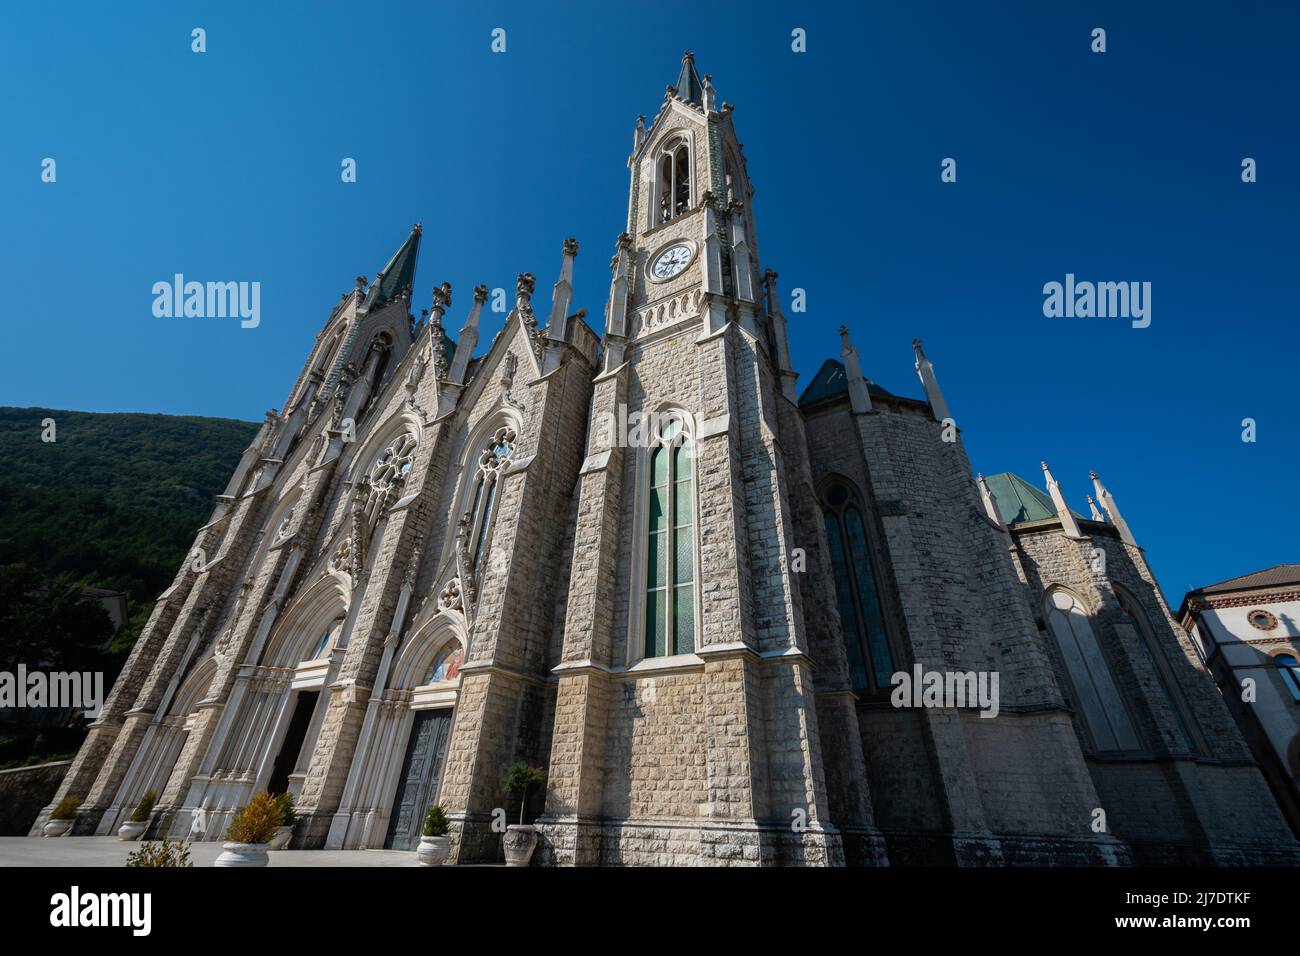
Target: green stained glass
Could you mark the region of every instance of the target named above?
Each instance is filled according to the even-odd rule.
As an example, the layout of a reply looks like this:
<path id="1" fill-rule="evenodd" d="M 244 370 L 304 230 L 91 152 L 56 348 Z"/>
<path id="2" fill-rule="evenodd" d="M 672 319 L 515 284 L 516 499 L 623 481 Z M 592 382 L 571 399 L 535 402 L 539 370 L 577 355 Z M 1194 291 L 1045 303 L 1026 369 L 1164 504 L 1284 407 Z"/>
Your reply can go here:
<path id="1" fill-rule="evenodd" d="M 850 506 L 844 515 L 852 567 L 856 578 L 859 602 L 877 688 L 889 687 L 893 669 L 892 655 L 889 648 L 880 600 L 862 518 L 857 508 Z"/>
<path id="2" fill-rule="evenodd" d="M 646 642 L 646 657 L 662 656 L 666 654 L 666 591 L 661 589 L 647 593 Z"/>
<path id="3" fill-rule="evenodd" d="M 674 583 L 679 585 L 693 583 L 693 533 L 690 527 L 676 529 L 673 534 L 674 540 Z"/>
<path id="4" fill-rule="evenodd" d="M 683 481 L 679 481 L 674 484 L 674 497 L 673 502 L 675 527 L 689 527 L 691 523 L 691 517 L 692 511 L 691 507 L 692 485 L 690 479 Z"/>
<path id="5" fill-rule="evenodd" d="M 689 439 L 683 439 L 680 445 L 676 448 L 674 453 L 675 477 L 677 481 L 689 480 L 692 474 L 692 446 Z"/>
<path id="6" fill-rule="evenodd" d="M 689 585 L 678 585 L 674 590 L 674 654 L 691 653 L 694 649 L 694 618 L 693 587 Z"/>
<path id="7" fill-rule="evenodd" d="M 852 687 L 861 688 L 870 686 L 860 640 L 860 634 L 853 594 L 852 578 L 848 567 L 843 539 L 838 518 L 834 514 L 827 512 L 824 517 L 833 571 L 838 608 L 844 637 Z"/>
<path id="8" fill-rule="evenodd" d="M 667 541 L 668 535 L 666 531 L 650 534 L 648 542 L 647 563 L 648 568 L 647 581 L 647 589 L 653 589 L 665 586 L 667 582 Z"/>
<path id="9" fill-rule="evenodd" d="M 668 491 L 667 486 L 660 488 L 653 488 L 650 493 L 649 510 L 649 529 L 651 533 L 664 529 L 667 525 Z"/>
<path id="10" fill-rule="evenodd" d="M 473 562 L 473 568 L 478 569 L 489 541 L 491 525 L 493 520 L 497 488 L 497 481 L 491 481 L 488 486 L 483 515 L 480 526 Z"/>
<path id="11" fill-rule="evenodd" d="M 668 454 L 661 445 L 656 448 L 652 455 L 650 464 L 651 480 L 651 485 L 656 487 L 668 483 Z"/>

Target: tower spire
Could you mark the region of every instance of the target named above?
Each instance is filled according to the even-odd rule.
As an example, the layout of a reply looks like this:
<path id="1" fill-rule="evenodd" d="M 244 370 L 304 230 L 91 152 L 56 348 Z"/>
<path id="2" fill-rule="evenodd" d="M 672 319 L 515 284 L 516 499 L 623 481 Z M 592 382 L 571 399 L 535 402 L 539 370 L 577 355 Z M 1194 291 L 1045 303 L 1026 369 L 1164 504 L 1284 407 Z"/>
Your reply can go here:
<path id="1" fill-rule="evenodd" d="M 912 343 L 915 354 L 915 367 L 922 383 L 935 420 L 941 423 L 950 419 L 949 409 L 938 384 L 933 365 L 923 352 L 921 340 L 915 338 Z"/>
<path id="2" fill-rule="evenodd" d="M 870 395 L 862 372 L 858 354 L 850 339 L 847 327 L 842 325 L 838 328 L 841 339 L 841 357 L 845 366 L 851 408 L 854 413 L 872 412 Z"/>
<path id="3" fill-rule="evenodd" d="M 1093 482 L 1097 500 L 1109 518 L 1111 523 L 1119 533 L 1121 538 L 1124 543 L 1137 547 L 1137 544 L 1111 493 L 1102 483 L 1096 471 L 1091 471 L 1090 476 Z"/>
<path id="4" fill-rule="evenodd" d="M 1062 492 L 1047 463 L 1044 461 L 1040 463 L 1043 470 L 1048 491 L 1062 525 L 1062 529 L 1066 536 L 1078 539 L 1083 537 L 1073 514 L 1066 503 Z"/>
<path id="5" fill-rule="evenodd" d="M 675 86 L 676 96 L 686 102 L 699 106 L 703 106 L 704 86 L 694 66 L 694 57 L 692 51 L 688 50 L 683 53 L 681 69 Z"/>
<path id="6" fill-rule="evenodd" d="M 409 290 L 413 284 L 420 240 L 423 226 L 417 222 L 412 228 L 408 236 L 376 278 L 376 282 L 371 287 L 366 303 L 368 309 L 377 307 Z"/>

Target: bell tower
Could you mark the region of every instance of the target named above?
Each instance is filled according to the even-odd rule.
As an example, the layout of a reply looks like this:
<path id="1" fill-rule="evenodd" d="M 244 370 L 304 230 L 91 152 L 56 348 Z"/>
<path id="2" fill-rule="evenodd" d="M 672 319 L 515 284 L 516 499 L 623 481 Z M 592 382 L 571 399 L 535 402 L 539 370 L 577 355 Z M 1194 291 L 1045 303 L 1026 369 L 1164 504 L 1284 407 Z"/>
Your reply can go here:
<path id="1" fill-rule="evenodd" d="M 699 77 L 691 52 L 684 53 L 677 84 L 667 87 L 661 109 L 648 127 L 640 116 L 633 135 L 627 229 L 619 243 L 607 327 L 614 338 L 610 362 L 622 361 L 622 340 L 651 338 L 675 326 L 702 317 L 709 332 L 719 331 L 727 320 L 737 321 L 753 335 L 759 332 L 762 297 L 756 240 L 748 211 L 753 194 L 733 122 L 731 104 L 720 104 L 710 76 Z"/>
<path id="2" fill-rule="evenodd" d="M 729 104 L 720 104 L 710 76 L 700 77 L 689 51 L 653 122 L 638 118 L 633 137 L 627 227 L 617 240 L 606 316 L 605 363 L 594 384 L 587 456 L 582 467 L 560 662 L 543 846 L 557 863 L 843 863 L 845 847 L 831 815 L 820 742 L 811 653 L 804 627 L 797 549 L 825 548 L 818 521 L 807 521 L 811 485 L 773 272 L 761 279 L 751 206 L 753 194 Z M 835 770 L 836 781 L 848 781 L 834 812 L 862 830 L 871 823 L 859 745 L 856 768 Z M 816 665 L 832 684 L 846 668 L 842 642 L 828 642 Z M 835 702 L 834 734 L 858 733 L 850 712 Z"/>

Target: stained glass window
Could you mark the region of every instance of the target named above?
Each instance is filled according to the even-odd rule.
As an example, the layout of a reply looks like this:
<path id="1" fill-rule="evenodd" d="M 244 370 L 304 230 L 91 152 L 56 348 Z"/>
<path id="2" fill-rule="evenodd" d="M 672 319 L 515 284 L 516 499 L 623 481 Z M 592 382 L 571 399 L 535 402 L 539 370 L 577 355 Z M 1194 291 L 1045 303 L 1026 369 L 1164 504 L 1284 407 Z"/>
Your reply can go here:
<path id="1" fill-rule="evenodd" d="M 649 489 L 647 515 L 645 657 L 689 653 L 695 649 L 695 598 L 693 448 L 689 438 L 681 433 L 681 423 L 673 419 L 664 427 L 660 442 L 651 453 L 649 463 Z"/>
<path id="2" fill-rule="evenodd" d="M 311 652 L 302 660 L 307 661 L 318 660 L 325 656 L 331 648 L 343 623 L 343 618 L 337 618 L 325 627 Z"/>
<path id="3" fill-rule="evenodd" d="M 824 518 L 836 591 L 837 604 L 843 631 L 851 680 L 854 688 L 870 691 L 888 689 L 895 668 L 874 565 L 864 520 L 847 487 L 836 482 L 826 490 Z"/>

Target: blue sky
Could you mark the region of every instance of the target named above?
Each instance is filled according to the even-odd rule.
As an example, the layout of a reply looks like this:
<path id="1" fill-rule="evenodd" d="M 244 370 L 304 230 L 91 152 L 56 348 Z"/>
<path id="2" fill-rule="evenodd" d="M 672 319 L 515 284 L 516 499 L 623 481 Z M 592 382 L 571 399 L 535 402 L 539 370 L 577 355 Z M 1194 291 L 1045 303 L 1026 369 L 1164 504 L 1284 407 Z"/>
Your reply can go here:
<path id="1" fill-rule="evenodd" d="M 764 265 L 780 272 L 782 292 L 805 288 L 808 312 L 791 316 L 794 362 L 805 385 L 849 325 L 869 376 L 899 394 L 920 395 L 909 342 L 923 338 L 978 471 L 1015 471 L 1037 484 L 1046 458 L 1075 508 L 1084 511 L 1090 467 L 1103 474 L 1175 605 L 1186 588 L 1298 558 L 1294 493 L 1300 449 L 1296 402 L 1300 121 L 1293 45 L 1300 19 L 1293 4 L 873 4 L 851 13 L 844 4 L 625 2 L 493 4 L 302 2 L 27 6 L 0 38 L 0 80 L 8 93 L 0 165 L 0 261 L 9 295 L 0 404 L 108 411 L 152 411 L 252 419 L 281 404 L 327 312 L 361 272 L 372 277 L 417 219 L 425 224 L 415 306 L 444 278 L 457 290 L 448 326 L 457 330 L 476 282 L 511 288 L 516 272 L 533 271 L 548 296 L 564 236 L 579 238 L 575 305 L 602 316 L 614 239 L 624 226 L 630 137 L 637 113 L 654 115 L 687 47 L 731 103 L 758 193 L 754 204 Z M 194 279 L 260 281 L 262 322 L 255 330 L 229 320 L 154 318 L 150 287 L 179 271 Z M 1084 280 L 1152 282 L 1152 326 L 1134 330 L 1124 319 L 1045 319 L 1042 286 L 1070 272 Z M 357 159 L 358 183 L 340 182 L 342 158 Z M 940 183 L 942 158 L 957 159 L 957 183 Z M 190 52 L 190 30 L 207 29 L 207 53 Z M 1107 53 L 1090 53 L 1090 31 L 1107 29 Z M 1258 160 L 1258 183 L 1241 183 L 1241 160 Z M 41 183 L 42 158 L 56 158 L 58 182 Z M 506 29 L 507 53 L 490 52 L 491 29 Z M 790 51 L 793 28 L 807 30 L 807 53 Z M 1257 442 L 1240 440 L 1245 417 L 1257 420 Z"/>

